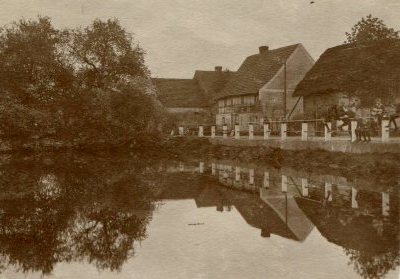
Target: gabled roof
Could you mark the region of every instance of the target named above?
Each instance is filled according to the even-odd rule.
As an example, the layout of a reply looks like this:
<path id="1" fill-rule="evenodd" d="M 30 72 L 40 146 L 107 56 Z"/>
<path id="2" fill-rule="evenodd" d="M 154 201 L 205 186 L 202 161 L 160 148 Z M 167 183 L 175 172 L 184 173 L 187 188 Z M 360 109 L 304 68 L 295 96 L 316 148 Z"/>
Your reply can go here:
<path id="1" fill-rule="evenodd" d="M 258 94 L 259 89 L 260 89 L 275 76 L 282 67 L 284 60 L 285 62 L 300 44 L 296 44 L 276 49 L 265 51 L 265 52 L 249 56 L 244 61 L 232 79 L 228 83 L 222 91 L 218 94 L 218 98 L 223 98 L 223 97 L 239 95 Z"/>
<path id="2" fill-rule="evenodd" d="M 158 97 L 160 101 L 165 107 L 172 108 L 203 108 L 208 106 L 207 100 L 204 96 L 198 84 L 195 80 L 191 79 L 176 79 L 156 78 L 152 78 L 152 80 L 156 87 L 157 87 Z"/>
<path id="3" fill-rule="evenodd" d="M 327 49 L 321 56 L 317 62 L 298 85 L 293 96 L 309 96 L 307 95 L 335 92 L 344 92 L 351 93 L 358 92 L 361 94 L 370 94 L 374 95 L 381 88 L 395 81 L 400 79 L 400 40 L 386 40 L 382 41 L 360 46 L 353 44 L 342 45 Z"/>
<path id="4" fill-rule="evenodd" d="M 215 99 L 217 95 L 224 87 L 230 79 L 234 74 L 234 72 L 228 71 L 204 71 L 196 70 L 193 78 L 197 81 L 204 94 L 207 99 L 211 102 Z"/>

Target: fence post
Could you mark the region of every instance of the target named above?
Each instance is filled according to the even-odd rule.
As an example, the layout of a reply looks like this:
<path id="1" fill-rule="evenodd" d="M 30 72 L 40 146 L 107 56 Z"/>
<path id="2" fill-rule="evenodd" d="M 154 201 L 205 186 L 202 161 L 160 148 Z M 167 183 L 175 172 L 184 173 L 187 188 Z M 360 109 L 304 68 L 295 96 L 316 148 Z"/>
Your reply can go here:
<path id="1" fill-rule="evenodd" d="M 308 197 L 309 194 L 308 181 L 306 178 L 302 178 L 301 180 L 302 190 L 302 196 L 304 197 Z"/>
<path id="2" fill-rule="evenodd" d="M 199 137 L 203 137 L 204 135 L 204 128 L 201 124 L 199 127 L 198 135 Z"/>
<path id="3" fill-rule="evenodd" d="M 331 122 L 327 122 L 325 126 L 324 124 L 324 133 L 325 141 L 330 141 L 331 139 L 331 134 L 332 124 Z M 329 126 L 329 130 L 328 128 Z"/>
<path id="4" fill-rule="evenodd" d="M 307 141 L 308 139 L 308 124 L 307 122 L 303 122 L 302 125 L 301 137 L 302 141 Z"/>
<path id="5" fill-rule="evenodd" d="M 223 125 L 223 138 L 227 138 L 227 125 Z"/>
<path id="6" fill-rule="evenodd" d="M 229 175 L 228 170 L 226 165 L 222 165 L 223 167 L 223 178 L 225 179 L 229 178 Z"/>
<path id="7" fill-rule="evenodd" d="M 286 175 L 282 175 L 281 186 L 281 190 L 282 192 L 287 193 L 288 189 L 287 175 L 286 177 Z"/>
<path id="8" fill-rule="evenodd" d="M 287 123 L 281 123 L 281 140 L 286 140 L 287 136 Z"/>
<path id="9" fill-rule="evenodd" d="M 268 188 L 270 187 L 269 172 L 264 172 L 264 177 L 263 186 L 264 188 Z"/>
<path id="10" fill-rule="evenodd" d="M 263 125 L 264 131 L 264 140 L 268 140 L 270 135 L 269 124 L 265 124 Z"/>
<path id="11" fill-rule="evenodd" d="M 204 162 L 200 162 L 199 165 L 199 173 L 203 174 L 204 172 Z"/>
<path id="12" fill-rule="evenodd" d="M 215 175 L 216 173 L 216 164 L 214 163 L 211 164 L 212 175 Z"/>
<path id="13" fill-rule="evenodd" d="M 234 131 L 235 135 L 235 139 L 240 139 L 240 126 L 236 124 L 234 128 L 235 130 Z"/>
<path id="14" fill-rule="evenodd" d="M 179 136 L 183 136 L 184 134 L 184 127 L 180 126 L 179 129 Z"/>
<path id="15" fill-rule="evenodd" d="M 358 191 L 353 187 L 352 186 L 351 194 L 352 198 L 351 199 L 351 207 L 354 208 L 358 208 L 357 193 Z"/>
<path id="16" fill-rule="evenodd" d="M 254 169 L 249 169 L 249 184 L 252 185 L 254 184 Z"/>
<path id="17" fill-rule="evenodd" d="M 381 123 L 381 127 L 382 131 L 381 129 L 382 139 L 381 137 L 382 142 L 388 142 L 389 140 L 389 120 L 387 119 L 382 119 Z"/>
<path id="18" fill-rule="evenodd" d="M 254 139 L 254 128 L 253 124 L 249 124 L 249 138 L 250 140 Z"/>
<path id="19" fill-rule="evenodd" d="M 351 123 L 351 142 L 355 142 L 357 138 L 356 135 L 357 121 L 352 120 Z"/>
<path id="20" fill-rule="evenodd" d="M 235 181 L 240 181 L 240 167 L 236 166 L 235 169 Z"/>
<path id="21" fill-rule="evenodd" d="M 382 192 L 382 215 L 385 216 L 389 216 L 390 212 L 390 197 L 388 193 Z"/>
<path id="22" fill-rule="evenodd" d="M 211 138 L 215 138 L 216 132 L 216 128 L 217 127 L 213 126 L 211 128 Z"/>
<path id="23" fill-rule="evenodd" d="M 325 182 L 325 199 L 329 200 L 327 201 L 332 201 L 333 199 L 332 184 L 329 182 Z"/>

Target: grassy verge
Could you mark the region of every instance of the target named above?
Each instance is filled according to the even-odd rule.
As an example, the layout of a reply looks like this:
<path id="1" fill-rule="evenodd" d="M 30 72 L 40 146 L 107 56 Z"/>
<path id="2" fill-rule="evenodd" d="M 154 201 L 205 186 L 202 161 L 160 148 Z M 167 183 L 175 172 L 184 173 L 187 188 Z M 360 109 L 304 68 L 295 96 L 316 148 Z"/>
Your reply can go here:
<path id="1" fill-rule="evenodd" d="M 373 175 L 392 180 L 399 177 L 400 171 L 400 155 L 388 153 L 380 154 L 351 154 L 339 152 L 330 152 L 322 150 L 301 150 L 295 151 L 276 149 L 272 149 L 265 147 L 236 147 L 210 144 L 207 139 L 189 138 L 172 138 L 165 142 L 164 149 L 170 156 L 182 158 L 217 159 L 223 159 L 234 160 L 244 162 L 266 164 L 279 168 L 283 166 L 305 171 L 344 176 L 348 177 Z"/>

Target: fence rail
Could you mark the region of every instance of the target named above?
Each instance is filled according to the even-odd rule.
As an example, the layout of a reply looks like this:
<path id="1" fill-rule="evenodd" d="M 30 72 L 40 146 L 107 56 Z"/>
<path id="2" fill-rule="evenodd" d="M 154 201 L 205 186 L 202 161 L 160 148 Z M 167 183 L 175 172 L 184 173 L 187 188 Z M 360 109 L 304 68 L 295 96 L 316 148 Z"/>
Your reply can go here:
<path id="1" fill-rule="evenodd" d="M 353 142 L 362 139 L 368 141 L 373 137 L 379 137 L 381 142 L 388 142 L 390 134 L 389 119 L 382 119 L 381 122 L 374 127 L 369 128 L 365 128 L 362 123 L 355 119 L 349 119 L 346 121 L 338 121 L 328 122 L 323 119 L 312 119 L 310 120 L 271 121 L 263 124 L 257 123 L 247 123 L 247 129 L 243 129 L 240 125 L 235 125 L 231 127 L 227 125 L 218 125 L 202 124 L 187 126 L 179 126 L 177 136 L 188 136 L 209 137 L 213 138 L 218 137 L 240 139 L 250 139 L 248 140 L 261 139 L 267 140 L 273 138 L 282 140 L 286 140 L 290 138 L 298 138 L 302 141 L 307 141 L 316 138 L 322 139 L 325 141 L 330 141 L 336 138 L 347 139 Z M 170 135 L 176 135 L 172 131 Z"/>

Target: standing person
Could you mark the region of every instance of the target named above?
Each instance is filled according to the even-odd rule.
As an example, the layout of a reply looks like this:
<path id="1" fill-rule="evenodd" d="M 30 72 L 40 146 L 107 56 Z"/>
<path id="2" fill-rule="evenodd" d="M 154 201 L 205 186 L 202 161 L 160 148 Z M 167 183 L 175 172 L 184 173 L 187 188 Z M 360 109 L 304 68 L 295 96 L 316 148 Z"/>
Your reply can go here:
<path id="1" fill-rule="evenodd" d="M 372 111 L 371 113 L 373 117 L 375 117 L 377 123 L 380 128 L 381 126 L 382 119 L 385 113 L 385 108 L 380 98 L 377 98 L 374 107 L 373 105 Z"/>
<path id="2" fill-rule="evenodd" d="M 360 118 L 357 122 L 357 127 L 355 131 L 356 133 L 357 141 L 371 142 L 371 135 L 370 130 L 371 132 L 371 123 L 369 119 L 364 118 Z"/>
<path id="3" fill-rule="evenodd" d="M 396 105 L 394 104 L 393 103 L 390 107 L 389 119 L 389 123 L 388 127 L 389 129 L 392 122 L 395 128 L 394 129 L 396 132 L 398 128 L 397 126 L 396 119 L 400 117 L 400 103 L 399 101 Z"/>

